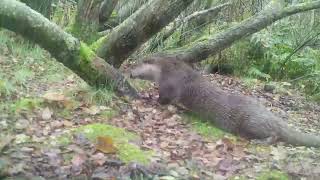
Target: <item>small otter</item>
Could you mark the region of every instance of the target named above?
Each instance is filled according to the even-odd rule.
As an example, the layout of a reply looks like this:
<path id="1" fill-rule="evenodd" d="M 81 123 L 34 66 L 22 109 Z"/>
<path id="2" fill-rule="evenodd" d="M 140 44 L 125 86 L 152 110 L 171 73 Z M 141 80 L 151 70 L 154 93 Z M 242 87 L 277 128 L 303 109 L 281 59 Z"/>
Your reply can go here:
<path id="1" fill-rule="evenodd" d="M 249 139 L 265 139 L 269 138 L 286 142 L 295 145 L 313 146 L 320 147 L 320 137 L 299 132 L 290 128 L 281 118 L 277 117 L 254 99 L 248 96 L 231 94 L 224 91 L 207 80 L 199 73 L 195 71 L 188 65 L 180 60 L 171 59 L 164 57 L 150 57 L 145 60 L 131 69 L 131 77 L 152 81 L 156 82 L 159 86 L 159 104 L 180 103 L 185 107 L 202 117 L 212 122 L 217 126 L 229 132 L 238 134 Z"/>

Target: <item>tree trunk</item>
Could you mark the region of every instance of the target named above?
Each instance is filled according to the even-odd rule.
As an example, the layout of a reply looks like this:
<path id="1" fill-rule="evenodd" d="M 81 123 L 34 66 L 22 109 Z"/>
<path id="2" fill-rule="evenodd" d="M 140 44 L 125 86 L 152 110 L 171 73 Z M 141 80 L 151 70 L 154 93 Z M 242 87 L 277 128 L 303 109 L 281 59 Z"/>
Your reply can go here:
<path id="1" fill-rule="evenodd" d="M 185 61 L 192 62 L 197 62 L 206 59 L 208 56 L 217 54 L 219 52 L 232 45 L 235 41 L 259 31 L 275 22 L 276 21 L 291 15 L 310 10 L 320 8 L 320 1 L 313 1 L 315 2 L 303 3 L 292 6 L 284 8 L 274 1 L 270 6 L 272 6 L 268 8 L 254 16 L 243 21 L 237 25 L 215 35 L 208 40 L 207 41 L 193 44 L 190 48 L 184 49 L 180 49 L 173 51 L 165 53 L 161 53 L 161 56 L 174 57 Z"/>
<path id="2" fill-rule="evenodd" d="M 103 23 L 107 21 L 108 21 L 108 20 L 117 4 L 119 0 L 104 0 L 102 4 L 101 4 L 99 16 L 99 23 L 101 27 Z"/>
<path id="3" fill-rule="evenodd" d="M 171 26 L 165 29 L 154 38 L 152 40 L 150 43 L 150 45 L 145 49 L 149 52 L 151 52 L 155 50 L 158 46 L 160 44 L 163 42 L 173 34 L 182 24 L 187 23 L 192 23 L 193 21 L 197 21 L 200 19 L 207 19 L 208 16 L 211 17 L 211 21 L 215 15 L 216 16 L 225 6 L 227 6 L 231 4 L 229 3 L 225 3 L 211 8 L 200 11 L 195 12 L 188 16 L 183 19 L 178 19 L 173 22 Z"/>
<path id="4" fill-rule="evenodd" d="M 24 4 L 14 0 L 0 0 L 0 27 L 3 27 L 20 34 L 38 44 L 45 49 L 60 62 L 73 71 L 89 84 L 100 87 L 114 87 L 117 92 L 121 95 L 137 96 L 136 92 L 125 79 L 120 72 L 119 72 L 111 66 L 106 63 L 93 52 L 86 44 L 82 43 L 71 35 L 65 32 L 56 25 L 38 13 L 37 13 Z"/>
<path id="5" fill-rule="evenodd" d="M 118 0 L 80 0 L 78 3 L 77 13 L 73 27 L 72 32 L 76 37 L 87 43 L 91 43 L 98 39 L 99 37 L 98 32 L 100 28 L 102 20 L 107 20 L 108 18 L 111 14 Z"/>
<path id="6" fill-rule="evenodd" d="M 127 0 L 129 1 L 125 1 L 122 3 L 120 5 L 114 16 L 111 16 L 108 21 L 104 22 L 104 25 L 103 30 L 106 30 L 111 29 L 119 25 L 120 24 L 135 12 L 144 4 L 149 0 Z"/>
<path id="7" fill-rule="evenodd" d="M 52 7 L 51 8 L 52 3 L 52 0 L 22 0 L 20 1 L 24 3 L 36 11 L 40 13 L 45 16 L 45 17 L 50 18 Z"/>
<path id="8" fill-rule="evenodd" d="M 109 63 L 116 67 L 120 67 L 124 60 L 138 48 L 142 44 L 147 41 L 150 37 L 158 32 L 165 26 L 173 20 L 183 10 L 194 0 L 151 0 L 141 8 L 129 18 L 117 27 L 115 31 L 112 31 L 108 36 L 104 37 L 98 46 L 97 52 L 98 56 L 104 59 Z"/>

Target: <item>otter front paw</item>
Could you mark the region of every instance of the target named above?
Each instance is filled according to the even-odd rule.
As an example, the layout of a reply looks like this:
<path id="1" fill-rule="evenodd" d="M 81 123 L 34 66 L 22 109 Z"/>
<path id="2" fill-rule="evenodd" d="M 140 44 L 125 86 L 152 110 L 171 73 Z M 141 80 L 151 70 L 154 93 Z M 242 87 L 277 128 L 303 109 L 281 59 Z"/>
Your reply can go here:
<path id="1" fill-rule="evenodd" d="M 170 99 L 168 98 L 162 97 L 160 96 L 158 100 L 158 101 L 161 105 L 165 105 L 170 104 Z"/>

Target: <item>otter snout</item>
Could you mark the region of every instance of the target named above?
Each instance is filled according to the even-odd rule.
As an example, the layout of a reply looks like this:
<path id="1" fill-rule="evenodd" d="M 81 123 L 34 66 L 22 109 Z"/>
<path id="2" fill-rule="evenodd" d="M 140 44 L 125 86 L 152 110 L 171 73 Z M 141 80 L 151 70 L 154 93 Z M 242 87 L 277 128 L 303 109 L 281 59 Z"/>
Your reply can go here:
<path id="1" fill-rule="evenodd" d="M 160 67 L 156 66 L 158 65 L 150 64 L 143 63 L 135 66 L 131 69 L 129 74 L 130 78 L 135 79 L 139 79 L 153 81 L 158 81 L 158 80 L 160 76 Z"/>

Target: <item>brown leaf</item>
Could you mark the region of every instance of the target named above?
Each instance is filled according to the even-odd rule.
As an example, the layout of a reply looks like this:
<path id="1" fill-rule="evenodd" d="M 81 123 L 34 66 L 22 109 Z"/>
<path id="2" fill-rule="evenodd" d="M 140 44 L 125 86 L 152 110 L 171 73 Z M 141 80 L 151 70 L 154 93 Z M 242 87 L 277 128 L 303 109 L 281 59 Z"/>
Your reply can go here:
<path id="1" fill-rule="evenodd" d="M 114 145 L 112 138 L 105 136 L 101 136 L 97 137 L 97 140 L 96 149 L 105 153 L 110 154 L 110 153 L 112 154 L 116 153 L 117 150 L 115 146 Z"/>
<path id="2" fill-rule="evenodd" d="M 92 106 L 89 108 L 84 108 L 84 111 L 89 114 L 91 115 L 95 115 L 100 113 L 100 108 L 96 106 Z"/>
<path id="3" fill-rule="evenodd" d="M 61 93 L 49 92 L 44 95 L 43 96 L 44 99 L 51 101 L 62 101 L 66 100 L 66 97 Z"/>

